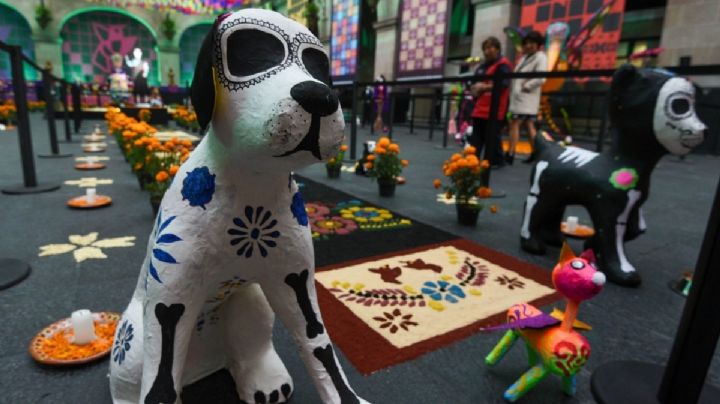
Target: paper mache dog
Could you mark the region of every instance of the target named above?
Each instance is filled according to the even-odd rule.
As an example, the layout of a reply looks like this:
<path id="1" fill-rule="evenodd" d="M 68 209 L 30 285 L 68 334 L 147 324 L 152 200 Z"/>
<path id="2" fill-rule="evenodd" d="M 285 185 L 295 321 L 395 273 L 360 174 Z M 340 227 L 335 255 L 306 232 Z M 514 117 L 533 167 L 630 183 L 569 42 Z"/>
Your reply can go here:
<path id="1" fill-rule="evenodd" d="M 526 200 L 521 231 L 521 247 L 530 253 L 545 254 L 546 243 L 558 246 L 562 243 L 560 227 L 566 205 L 582 205 L 589 211 L 596 233 L 586 243 L 585 247 L 595 250 L 599 267 L 612 282 L 626 286 L 639 286 L 641 278 L 625 254 L 624 243 L 634 239 L 647 230 L 641 207 L 648 197 L 651 173 L 661 157 L 669 152 L 676 155 L 686 155 L 703 141 L 706 126 L 699 119 L 695 110 L 695 88 L 691 82 L 662 69 L 637 69 L 630 65 L 624 65 L 614 74 L 611 86 L 610 119 L 614 131 L 611 149 L 600 154 L 576 147 L 563 147 L 549 142 L 542 136 L 537 136 L 535 143 L 536 163 L 531 174 L 531 187 Z"/>
<path id="2" fill-rule="evenodd" d="M 286 402 L 292 393 L 294 383 L 272 345 L 272 332 L 275 313 L 291 333 L 323 403 L 364 403 L 349 386 L 320 316 L 314 281 L 314 252 L 304 204 L 290 173 L 295 169 L 333 157 L 343 141 L 344 120 L 337 98 L 330 89 L 329 62 L 321 43 L 303 26 L 273 11 L 247 9 L 219 16 L 204 41 L 199 54 L 191 90 L 193 102 L 201 127 L 209 131 L 177 174 L 161 205 L 134 294 L 119 323 L 110 369 L 111 394 L 115 403 L 139 403 L 154 404 L 179 402 L 183 387 L 225 367 L 234 378 L 240 400 L 251 403 Z"/>

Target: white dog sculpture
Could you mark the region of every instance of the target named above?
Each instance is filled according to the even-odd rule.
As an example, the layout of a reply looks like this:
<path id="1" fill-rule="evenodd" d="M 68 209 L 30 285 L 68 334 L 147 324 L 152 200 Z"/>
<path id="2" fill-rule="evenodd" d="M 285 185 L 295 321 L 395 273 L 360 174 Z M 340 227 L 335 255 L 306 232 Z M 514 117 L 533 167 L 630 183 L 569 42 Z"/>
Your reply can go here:
<path id="1" fill-rule="evenodd" d="M 226 367 L 234 377 L 239 398 L 249 403 L 286 402 L 293 390 L 293 382 L 271 343 L 275 312 L 295 338 L 303 360 L 324 403 L 365 403 L 349 387 L 320 316 L 314 282 L 314 252 L 304 204 L 290 171 L 334 156 L 342 142 L 344 123 L 338 100 L 329 87 L 329 61 L 320 43 L 305 27 L 277 13 L 265 10 L 248 9 L 219 17 L 202 45 L 192 85 L 192 99 L 202 128 L 209 128 L 206 136 L 180 170 L 163 199 L 134 294 L 118 326 L 110 368 L 110 385 L 114 403 L 179 403 L 182 387 Z"/>

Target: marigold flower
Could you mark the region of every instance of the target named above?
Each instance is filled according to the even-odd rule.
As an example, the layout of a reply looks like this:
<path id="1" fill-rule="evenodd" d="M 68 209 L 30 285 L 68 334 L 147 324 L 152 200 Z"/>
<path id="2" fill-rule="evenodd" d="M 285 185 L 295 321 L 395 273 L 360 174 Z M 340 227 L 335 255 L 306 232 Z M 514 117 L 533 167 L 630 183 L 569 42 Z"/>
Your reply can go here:
<path id="1" fill-rule="evenodd" d="M 143 145 L 143 141 L 140 139 L 138 139 L 134 141 L 134 146 L 138 147 L 142 147 Z"/>
<path id="2" fill-rule="evenodd" d="M 388 149 L 388 151 L 398 154 L 400 153 L 400 150 L 399 145 L 395 144 L 390 144 L 387 149 Z"/>
<path id="3" fill-rule="evenodd" d="M 435 189 L 439 189 L 440 188 L 442 184 L 441 180 L 437 179 L 436 178 L 433 182 L 433 185 Z"/>
<path id="4" fill-rule="evenodd" d="M 141 163 L 136 163 L 133 167 L 133 168 L 135 171 L 139 171 L 141 168 L 142 170 L 143 164 Z"/>
<path id="5" fill-rule="evenodd" d="M 477 149 L 473 146 L 467 146 L 464 150 L 464 154 L 467 155 L 475 155 L 477 151 Z"/>
<path id="6" fill-rule="evenodd" d="M 163 171 L 158 172 L 155 177 L 156 181 L 161 183 L 166 181 L 169 179 L 169 175 L 166 171 L 162 170 Z"/>
<path id="7" fill-rule="evenodd" d="M 462 156 L 460 154 L 456 153 L 451 156 L 451 161 L 454 162 L 462 158 Z"/>
<path id="8" fill-rule="evenodd" d="M 365 164 L 365 168 L 368 170 L 371 170 L 373 167 L 373 163 L 371 162 L 369 162 Z"/>
<path id="9" fill-rule="evenodd" d="M 490 188 L 486 187 L 480 187 L 477 192 L 477 196 L 481 198 L 489 198 L 492 194 L 492 192 Z"/>
<path id="10" fill-rule="evenodd" d="M 409 164 L 409 161 L 405 159 L 401 160 L 401 164 L 404 168 L 405 167 Z"/>
<path id="11" fill-rule="evenodd" d="M 484 170 L 488 169 L 490 166 L 490 164 L 488 160 L 486 159 L 481 161 L 481 168 Z"/>
<path id="12" fill-rule="evenodd" d="M 369 155 L 367 157 L 368 162 L 369 161 L 374 161 L 376 158 L 377 157 L 373 154 Z"/>
<path id="13" fill-rule="evenodd" d="M 498 209 L 498 207 L 494 204 L 490 206 L 490 212 L 494 214 L 497 213 Z"/>
<path id="14" fill-rule="evenodd" d="M 175 176 L 178 170 L 179 170 L 179 166 L 177 165 L 171 165 L 171 167 L 169 169 L 169 173 L 171 176 Z"/>
<path id="15" fill-rule="evenodd" d="M 377 146 L 381 147 L 382 148 L 388 147 L 391 143 L 390 139 L 387 137 L 384 137 L 380 138 L 377 144 Z"/>
<path id="16" fill-rule="evenodd" d="M 378 146 L 378 147 L 375 148 L 375 153 L 378 154 L 384 154 L 386 153 L 386 149 Z"/>
<path id="17" fill-rule="evenodd" d="M 344 144 L 342 146 L 341 144 L 340 151 L 344 151 L 343 152 L 348 150 L 348 146 Z"/>

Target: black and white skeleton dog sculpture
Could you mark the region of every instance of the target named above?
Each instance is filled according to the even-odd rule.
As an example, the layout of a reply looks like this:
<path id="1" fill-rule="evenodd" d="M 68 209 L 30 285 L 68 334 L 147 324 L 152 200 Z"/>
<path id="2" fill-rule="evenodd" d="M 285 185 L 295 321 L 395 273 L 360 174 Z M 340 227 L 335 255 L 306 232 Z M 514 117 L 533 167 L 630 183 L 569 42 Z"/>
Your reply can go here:
<path id="1" fill-rule="evenodd" d="M 706 127 L 698 118 L 695 111 L 695 89 L 689 81 L 663 70 L 647 69 L 639 70 L 627 64 L 615 73 L 611 86 L 610 119 L 615 130 L 611 150 L 600 154 L 574 147 L 562 147 L 548 142 L 541 136 L 536 137 L 535 151 L 538 159 L 531 174 L 531 188 L 526 200 L 521 233 L 521 247 L 530 253 L 545 254 L 545 243 L 559 246 L 562 241 L 560 225 L 566 205 L 582 205 L 589 211 L 596 234 L 586 242 L 586 247 L 595 251 L 599 267 L 611 281 L 624 286 L 638 286 L 642 280 L 624 253 L 624 242 L 634 239 L 646 230 L 641 208 L 648 196 L 651 174 L 659 159 L 665 154 L 685 155 L 702 142 Z"/>
<path id="2" fill-rule="evenodd" d="M 319 311 L 314 282 L 314 253 L 306 212 L 290 170 L 324 160 L 335 154 L 343 140 L 344 121 L 338 100 L 329 87 L 329 61 L 319 41 L 303 26 L 272 11 L 248 9 L 219 17 L 202 45 L 192 85 L 192 99 L 201 127 L 209 131 L 180 171 L 163 199 L 134 295 L 119 324 L 109 372 L 113 402 L 154 404 L 179 402 L 182 387 L 226 367 L 234 378 L 240 399 L 250 403 L 285 402 L 292 393 L 293 382 L 273 347 L 272 332 L 275 312 L 292 333 L 304 362 L 324 403 L 365 403 L 351 389 L 334 352 Z"/>

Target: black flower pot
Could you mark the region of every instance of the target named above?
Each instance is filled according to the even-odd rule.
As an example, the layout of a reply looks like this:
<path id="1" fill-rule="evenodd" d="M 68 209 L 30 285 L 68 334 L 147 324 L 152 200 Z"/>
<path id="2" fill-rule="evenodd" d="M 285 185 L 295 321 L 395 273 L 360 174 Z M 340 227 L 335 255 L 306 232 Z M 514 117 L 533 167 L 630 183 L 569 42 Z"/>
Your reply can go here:
<path id="1" fill-rule="evenodd" d="M 461 225 L 474 227 L 477 224 L 478 216 L 481 210 L 481 206 L 477 205 L 473 205 L 464 203 L 458 203 L 454 206 L 456 206 L 458 221 Z"/>
<path id="2" fill-rule="evenodd" d="M 162 197 L 159 198 L 155 198 L 151 197 L 150 199 L 150 203 L 152 207 L 154 215 L 157 216 L 162 201 Z"/>
<path id="3" fill-rule="evenodd" d="M 338 178 L 340 177 L 341 169 L 341 165 L 326 165 L 327 176 L 330 178 Z"/>
<path id="4" fill-rule="evenodd" d="M 378 179 L 379 192 L 380 196 L 385 197 L 390 197 L 394 196 L 396 185 L 396 179 Z"/>
<path id="5" fill-rule="evenodd" d="M 153 180 L 152 176 L 146 173 L 142 172 L 141 172 L 136 173 L 136 174 L 140 188 L 141 190 L 145 190 L 145 186 L 153 181 Z"/>

